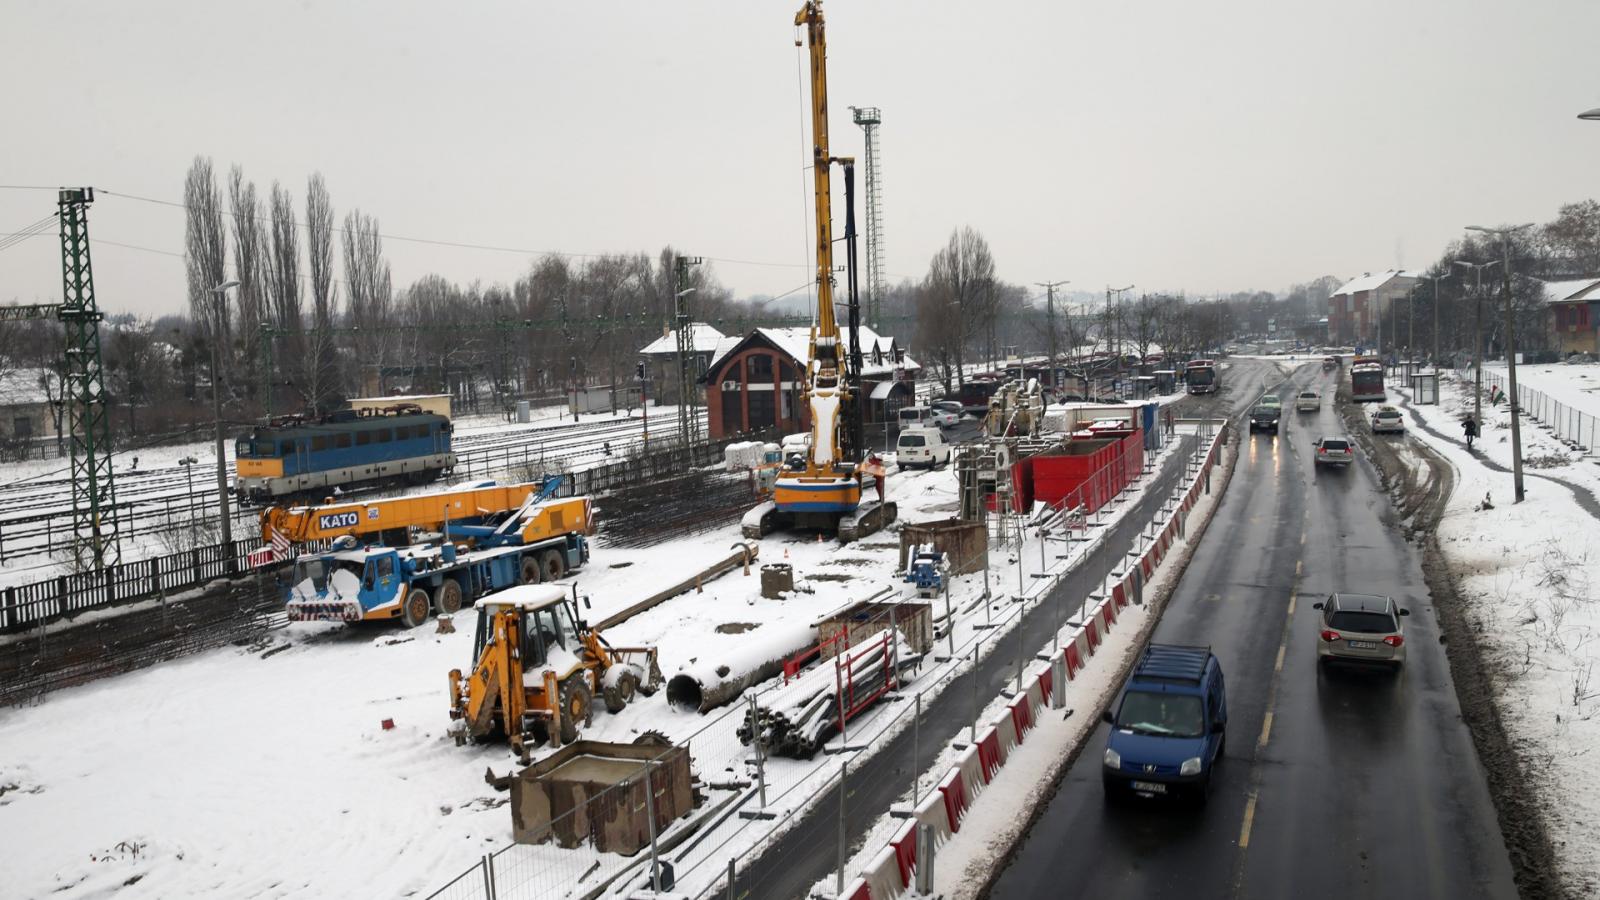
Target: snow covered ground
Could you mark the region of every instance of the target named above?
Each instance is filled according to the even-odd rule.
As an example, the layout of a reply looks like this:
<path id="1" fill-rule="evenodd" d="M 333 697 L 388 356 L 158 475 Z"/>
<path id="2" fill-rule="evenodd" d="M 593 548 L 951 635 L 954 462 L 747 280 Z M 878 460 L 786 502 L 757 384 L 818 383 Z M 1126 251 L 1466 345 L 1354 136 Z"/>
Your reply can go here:
<path id="1" fill-rule="evenodd" d="M 505 746 L 455 746 L 448 736 L 446 672 L 469 666 L 476 611 L 464 610 L 454 633 L 302 623 L 274 633 L 271 647 L 225 648 L 51 695 L 35 706 L 0 711 L 0 866 L 8 897 L 397 896 L 430 891 L 510 839 L 505 797 L 483 783 L 486 767 L 504 774 L 514 762 Z M 615 644 L 655 643 L 665 675 L 721 652 L 718 645 L 754 641 L 886 588 L 900 592 L 896 536 L 878 535 L 852 545 L 773 537 L 763 542 L 761 563 L 788 560 L 795 568 L 797 591 L 780 601 L 761 599 L 757 577 L 735 572 L 619 625 L 606 635 Z M 736 526 L 640 550 L 597 548 L 576 581 L 597 620 L 721 557 L 738 538 Z M 745 752 L 732 735 L 735 716 L 721 710 L 705 716 L 670 710 L 663 692 L 613 716 L 598 710 L 586 736 L 621 741 L 652 728 L 690 745 L 697 769 L 709 777 L 742 769 Z M 890 493 L 907 521 L 949 517 L 958 506 L 954 473 L 949 470 L 891 475 Z M 775 810 L 797 812 L 835 771 L 820 759 L 809 763 L 772 759 L 767 772 Z M 728 855 L 768 840 L 773 826 L 734 818 L 686 863 L 701 879 L 715 879 Z M 986 613 L 981 574 L 958 578 L 950 594 L 958 612 L 956 644 L 970 642 Z M 891 704 L 881 704 L 852 726 L 852 743 L 906 724 Z M 998 593 L 1018 583 L 1016 557 L 993 552 L 990 579 Z M 530 878 L 554 879 L 541 861 L 555 848 L 522 848 Z M 1021 554 L 1028 591 L 1038 591 L 1036 545 Z M 946 677 L 925 667 L 918 684 Z"/>
<path id="2" fill-rule="evenodd" d="M 1405 407 L 1421 416 L 1434 435 L 1408 421 L 1409 433 L 1443 455 L 1456 470 L 1456 487 L 1438 527 L 1439 544 L 1461 581 L 1461 596 L 1490 653 L 1489 670 L 1497 674 L 1498 708 L 1548 813 L 1552 841 L 1565 866 L 1564 876 L 1575 897 L 1600 890 L 1600 772 L 1594 754 L 1600 746 L 1600 527 L 1596 509 L 1585 509 L 1572 489 L 1600 495 L 1600 467 L 1525 417 L 1521 428 L 1526 474 L 1526 501 L 1513 503 L 1508 407 L 1484 405 L 1483 435 L 1470 455 L 1461 444 L 1461 420 L 1472 412 L 1472 386 L 1447 377 L 1438 406 L 1411 406 L 1409 391 L 1400 391 Z M 1584 367 L 1555 367 L 1548 367 L 1578 380 Z M 1572 387 L 1574 400 L 1586 396 L 1581 387 Z M 1592 393 L 1583 402 L 1600 406 Z"/>

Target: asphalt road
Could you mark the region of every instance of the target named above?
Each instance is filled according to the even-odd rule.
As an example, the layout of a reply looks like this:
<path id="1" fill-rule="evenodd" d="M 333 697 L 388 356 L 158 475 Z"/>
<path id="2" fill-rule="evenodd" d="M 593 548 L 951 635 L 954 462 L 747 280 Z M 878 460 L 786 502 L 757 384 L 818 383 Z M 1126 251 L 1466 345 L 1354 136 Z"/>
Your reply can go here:
<path id="1" fill-rule="evenodd" d="M 838 814 L 836 791 L 809 809 L 738 878 L 737 897 L 776 900 L 804 897 L 813 884 L 837 869 Z M 1183 472 L 1180 458 L 1174 457 L 1155 481 L 1136 496 L 1134 512 L 1113 528 L 1110 538 L 1081 561 L 1045 601 L 1029 610 L 1021 628 L 1028 637 L 1027 654 L 1043 649 L 1058 620 L 1057 602 L 1074 611 L 1087 592 L 1099 589 L 1106 574 L 1122 561 L 1137 532 L 1144 528 Z M 913 774 L 910 729 L 904 729 L 871 757 L 851 764 L 846 793 L 846 836 L 851 853 L 857 849 L 864 833 L 889 806 L 909 791 Z M 937 697 L 926 700 L 920 732 L 923 748 L 964 736 L 972 718 L 973 675 L 970 669 L 954 679 Z M 1185 399 L 1181 414 L 1192 415 L 1245 407 L 1260 393 L 1264 380 L 1281 380 L 1274 364 L 1240 360 L 1230 366 L 1221 395 Z M 1015 674 L 1015 653 L 994 653 L 979 661 L 977 696 L 990 699 L 1009 686 Z M 965 439 L 975 433 L 976 422 L 964 419 L 958 429 L 946 429 L 947 440 Z"/>
<path id="2" fill-rule="evenodd" d="M 1154 641 L 1211 645 L 1225 671 L 1230 709 L 1226 751 L 1207 807 L 1152 801 L 1105 804 L 1099 770 L 1108 726 L 1101 724 L 990 894 L 997 898 L 1078 897 L 1420 898 L 1515 897 L 1510 861 L 1480 765 L 1460 712 L 1418 556 L 1400 535 L 1374 470 L 1364 459 L 1347 470 L 1313 471 L 1311 441 L 1344 430 L 1331 402 L 1338 370 L 1326 374 L 1314 365 L 1296 371 L 1293 381 L 1324 393 L 1319 414 L 1285 412 L 1283 434 L 1250 436 L 1230 486 L 1154 634 Z M 1408 664 L 1402 674 L 1333 670 L 1320 675 L 1315 661 L 1316 603 L 1334 590 L 1391 594 L 1407 607 Z"/>

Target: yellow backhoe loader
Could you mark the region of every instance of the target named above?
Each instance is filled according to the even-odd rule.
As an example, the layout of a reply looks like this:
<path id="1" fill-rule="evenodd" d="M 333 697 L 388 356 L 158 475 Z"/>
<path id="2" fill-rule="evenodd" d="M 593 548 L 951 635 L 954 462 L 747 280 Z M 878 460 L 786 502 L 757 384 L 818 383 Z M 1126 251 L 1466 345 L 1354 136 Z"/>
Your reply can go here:
<path id="1" fill-rule="evenodd" d="M 560 586 L 529 584 L 510 588 L 480 601 L 472 670 L 466 675 L 458 668 L 449 673 L 451 732 L 460 746 L 470 738 L 481 743 L 505 738 L 519 755 L 526 746 L 547 742 L 553 747 L 576 740 L 581 726 L 589 725 L 594 698 L 600 695 L 609 713 L 620 712 L 636 693 L 651 694 L 663 683 L 655 647 L 614 647 L 576 615 L 576 599 Z"/>

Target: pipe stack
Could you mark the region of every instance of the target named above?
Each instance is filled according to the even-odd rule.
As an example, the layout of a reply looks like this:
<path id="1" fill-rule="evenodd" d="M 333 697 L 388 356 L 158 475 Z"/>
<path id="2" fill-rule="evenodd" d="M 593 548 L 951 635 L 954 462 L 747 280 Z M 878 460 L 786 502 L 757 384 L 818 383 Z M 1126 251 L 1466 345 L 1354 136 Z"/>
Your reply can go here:
<path id="1" fill-rule="evenodd" d="M 891 646 L 887 632 L 881 632 L 856 647 L 845 649 L 836 657 L 804 671 L 787 684 L 766 694 L 752 711 L 736 731 L 746 746 L 758 741 L 766 754 L 808 760 L 840 729 L 839 714 L 851 715 L 854 708 L 865 705 L 898 685 L 897 676 L 892 670 L 896 660 L 912 656 L 903 639 Z M 841 689 L 844 693 L 841 711 Z"/>

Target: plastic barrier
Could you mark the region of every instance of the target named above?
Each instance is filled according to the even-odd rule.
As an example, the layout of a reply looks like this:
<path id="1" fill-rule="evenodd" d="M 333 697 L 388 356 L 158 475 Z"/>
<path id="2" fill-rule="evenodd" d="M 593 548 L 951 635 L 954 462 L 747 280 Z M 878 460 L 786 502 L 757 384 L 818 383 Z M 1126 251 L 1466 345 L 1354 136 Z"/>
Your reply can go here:
<path id="1" fill-rule="evenodd" d="M 1032 704 L 1027 696 L 1023 695 L 1014 699 L 1009 705 L 1011 723 L 1015 734 L 1016 744 L 1022 744 L 1027 731 L 1031 729 L 1033 723 L 1032 714 Z"/>
<path id="2" fill-rule="evenodd" d="M 1100 639 L 1099 626 L 1096 618 L 1091 617 L 1084 627 L 1084 631 L 1091 657 L 1099 645 Z"/>
<path id="3" fill-rule="evenodd" d="M 960 824 L 968 805 L 962 769 L 958 764 L 949 771 L 936 789 L 946 816 L 948 833 L 959 833 Z"/>
<path id="4" fill-rule="evenodd" d="M 1009 758 L 1013 750 L 1020 742 L 1021 736 L 1016 728 L 1009 708 L 1000 712 L 991 726 L 997 735 L 1000 751 L 1000 760 L 1001 766 Z"/>
<path id="5" fill-rule="evenodd" d="M 1084 638 L 1081 630 L 1074 635 L 1073 640 L 1063 649 L 1068 681 L 1073 680 L 1076 674 L 1083 666 L 1083 660 L 1087 654 L 1080 647 Z"/>
<path id="6" fill-rule="evenodd" d="M 1106 602 L 1102 604 L 1101 613 L 1104 628 L 1108 633 L 1116 620 L 1116 604 L 1113 602 Z"/>
<path id="7" fill-rule="evenodd" d="M 978 755 L 984 782 L 987 785 L 1004 761 L 999 741 L 999 735 L 995 728 L 991 726 L 984 731 L 977 742 Z"/>
<path id="8" fill-rule="evenodd" d="M 1052 667 L 1046 667 L 1039 675 L 1034 688 L 1037 692 L 1037 696 L 1034 700 L 1036 708 L 1045 706 L 1052 697 L 1054 689 Z"/>
<path id="9" fill-rule="evenodd" d="M 890 900 L 902 894 L 905 886 L 901 879 L 897 854 L 894 846 L 890 845 L 885 847 L 874 857 L 868 867 L 861 872 L 861 879 L 865 882 L 870 900 Z"/>
<path id="10" fill-rule="evenodd" d="M 982 755 L 978 747 L 974 745 L 968 747 L 959 760 L 957 766 L 961 773 L 961 779 L 964 796 L 964 809 L 970 806 L 981 794 L 988 780 L 983 768 Z"/>
<path id="11" fill-rule="evenodd" d="M 1127 592 L 1125 588 L 1124 583 L 1119 581 L 1112 589 L 1112 596 L 1117 606 L 1124 606 L 1127 602 Z"/>
<path id="12" fill-rule="evenodd" d="M 894 851 L 902 887 L 909 887 L 916 860 L 916 820 L 907 822 L 899 834 L 890 844 Z"/>
<path id="13" fill-rule="evenodd" d="M 872 900 L 872 894 L 866 881 L 862 878 L 859 878 L 847 885 L 846 889 L 842 896 L 845 900 Z"/>

